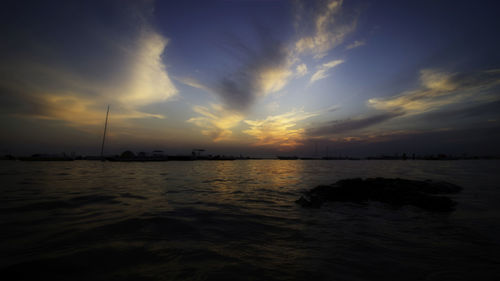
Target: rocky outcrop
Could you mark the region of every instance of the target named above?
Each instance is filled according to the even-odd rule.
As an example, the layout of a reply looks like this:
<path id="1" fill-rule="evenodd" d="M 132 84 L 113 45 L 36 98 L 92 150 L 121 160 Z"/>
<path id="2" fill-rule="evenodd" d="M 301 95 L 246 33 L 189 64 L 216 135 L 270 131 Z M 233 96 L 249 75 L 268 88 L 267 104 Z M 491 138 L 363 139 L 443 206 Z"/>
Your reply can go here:
<path id="1" fill-rule="evenodd" d="M 396 207 L 411 205 L 430 211 L 443 212 L 453 211 L 456 204 L 453 200 L 448 197 L 442 196 L 444 194 L 453 194 L 461 191 L 461 187 L 447 182 L 438 182 L 429 180 L 423 181 L 419 181 L 403 179 L 371 178 L 365 179 L 356 178 L 342 180 L 330 185 L 324 185 L 318 186 L 308 191 L 295 202 L 303 207 L 318 208 L 326 201 L 351 202 L 356 202 L 361 203 L 371 201 L 378 201 Z"/>

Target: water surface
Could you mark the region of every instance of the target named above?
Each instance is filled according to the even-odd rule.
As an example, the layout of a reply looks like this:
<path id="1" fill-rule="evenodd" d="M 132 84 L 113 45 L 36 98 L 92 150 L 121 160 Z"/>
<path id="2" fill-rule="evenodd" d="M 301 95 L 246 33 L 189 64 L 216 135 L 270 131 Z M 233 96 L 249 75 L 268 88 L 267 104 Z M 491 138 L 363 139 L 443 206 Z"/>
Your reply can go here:
<path id="1" fill-rule="evenodd" d="M 212 161 L 133 163 L 120 163 L 89 161 L 59 162 L 28 162 L 0 161 L 0 273 L 12 280 L 48 277 L 54 280 L 387 280 L 499 280 L 500 264 L 500 161 L 320 161 L 244 160 L 238 161 Z M 459 203 L 455 212 L 443 214 L 430 213 L 413 207 L 395 209 L 376 203 L 365 204 L 329 203 L 320 209 L 304 209 L 294 203 L 303 191 L 320 184 L 328 184 L 344 178 L 376 176 L 442 180 L 461 185 L 465 191 L 452 197 Z"/>

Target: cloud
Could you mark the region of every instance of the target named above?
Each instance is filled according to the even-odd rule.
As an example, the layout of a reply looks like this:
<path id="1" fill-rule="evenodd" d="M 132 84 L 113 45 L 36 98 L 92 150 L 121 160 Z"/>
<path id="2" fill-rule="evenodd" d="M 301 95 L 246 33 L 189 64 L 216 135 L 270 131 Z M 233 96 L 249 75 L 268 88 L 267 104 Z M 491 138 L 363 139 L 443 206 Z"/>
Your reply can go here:
<path id="1" fill-rule="evenodd" d="M 285 149 L 292 149 L 301 145 L 304 138 L 305 128 L 296 128 L 297 124 L 301 121 L 317 115 L 317 113 L 308 113 L 301 110 L 294 110 L 284 114 L 272 116 L 268 116 L 266 119 L 260 120 L 245 120 L 244 122 L 250 126 L 250 128 L 243 131 L 244 133 L 252 136 L 258 140 L 253 145 L 260 146 L 273 146 Z"/>
<path id="2" fill-rule="evenodd" d="M 453 74 L 438 71 L 430 69 L 425 69 L 420 72 L 421 75 L 420 78 L 422 86 L 427 89 L 435 91 L 435 95 L 441 93 L 454 90 L 457 88 L 457 84 L 452 81 Z"/>
<path id="3" fill-rule="evenodd" d="M 465 102 L 490 102 L 499 99 L 499 92 L 490 91 L 500 84 L 500 70 L 483 71 L 478 73 L 458 74 L 426 69 L 420 72 L 420 81 L 421 85 L 419 89 L 404 92 L 398 95 L 387 98 L 373 98 L 368 100 L 368 105 L 377 109 L 387 111 L 398 111 L 402 110 L 410 114 L 420 114 L 441 108 L 445 106 Z"/>
<path id="4" fill-rule="evenodd" d="M 243 114 L 225 109 L 222 105 L 212 104 L 210 108 L 201 106 L 194 106 L 192 110 L 201 115 L 201 116 L 191 118 L 186 122 L 192 123 L 201 128 L 202 128 L 201 133 L 211 138 L 215 142 L 227 140 L 231 139 L 232 135 L 232 131 L 231 129 L 238 125 L 243 119 Z"/>
<path id="5" fill-rule="evenodd" d="M 500 94 L 497 90 L 500 83 L 500 70 L 483 71 L 478 73 L 471 73 L 461 74 L 425 69 L 420 72 L 420 86 L 417 90 L 407 91 L 393 97 L 382 99 L 373 98 L 368 100 L 368 105 L 380 111 L 374 115 L 358 118 L 331 121 L 323 125 L 313 127 L 307 130 L 307 135 L 313 137 L 333 136 L 338 140 L 343 140 L 347 137 L 349 141 L 354 141 L 358 138 L 368 139 L 367 130 L 363 130 L 400 117 L 412 117 L 426 112 L 427 119 L 432 118 L 437 125 L 447 116 L 478 116 L 479 111 L 488 111 L 487 116 L 492 116 L 492 110 L 494 106 L 500 99 Z M 392 123 L 391 126 L 393 131 L 408 131 L 409 127 L 419 126 L 418 120 L 413 118 L 410 126 L 408 120 L 403 124 Z M 457 106 L 462 107 L 457 110 Z"/>
<path id="6" fill-rule="evenodd" d="M 41 110 L 27 116 L 48 120 L 61 120 L 67 122 L 71 126 L 78 127 L 84 125 L 96 125 L 101 126 L 103 123 L 105 111 L 105 106 L 96 106 L 93 99 L 87 99 L 67 93 L 64 95 L 46 95 L 42 96 L 40 101 L 38 101 L 38 105 L 42 105 Z M 127 109 L 111 107 L 112 117 L 114 121 L 113 126 L 117 127 L 124 126 L 126 119 L 150 118 L 164 119 L 164 115 L 153 114 Z M 21 117 L 27 115 L 21 114 Z"/>
<path id="7" fill-rule="evenodd" d="M 123 86 L 119 87 L 119 91 L 123 91 L 122 93 L 118 93 L 120 102 L 125 105 L 129 105 L 133 108 L 158 102 L 164 101 L 175 96 L 178 92 L 176 88 L 170 79 L 162 60 L 162 55 L 167 44 L 168 40 L 164 37 L 156 32 L 149 30 L 141 32 L 139 42 L 139 48 L 133 56 L 130 65 L 132 72 L 129 78 L 130 82 Z"/>
<path id="8" fill-rule="evenodd" d="M 342 12 L 342 1 L 329 1 L 319 13 L 315 13 L 313 35 L 304 36 L 288 45 L 276 40 L 276 36 L 271 35 L 268 30 L 259 27 L 255 28 L 256 33 L 255 44 L 249 44 L 241 39 L 232 37 L 227 47 L 230 54 L 236 54 L 236 58 L 242 63 L 238 69 L 225 74 L 209 89 L 220 97 L 226 108 L 246 113 L 256 100 L 269 94 L 279 92 L 293 79 L 301 77 L 308 73 L 307 65 L 300 62 L 302 55 L 312 53 L 316 59 L 324 57 L 329 50 L 342 43 L 345 37 L 355 29 L 357 21 L 355 17 L 347 15 Z M 341 59 L 324 64 L 313 76 L 312 82 L 327 77 L 327 70 L 343 62 Z"/>
<path id="9" fill-rule="evenodd" d="M 337 120 L 331 121 L 324 125 L 312 128 L 308 130 L 308 136 L 327 136 L 341 134 L 358 130 L 373 126 L 380 123 L 390 120 L 399 116 L 403 115 L 403 112 L 388 112 L 386 113 L 381 113 L 371 116 L 361 118 L 341 120 Z"/>
<path id="10" fill-rule="evenodd" d="M 357 23 L 357 19 L 347 17 L 342 12 L 342 0 L 330 1 L 317 15 L 315 19 L 314 31 L 314 35 L 310 36 L 305 36 L 299 39 L 295 44 L 295 51 L 299 54 L 311 52 L 317 59 L 324 57 L 328 51 L 341 44 L 344 40 L 346 36 L 355 30 Z"/>
<path id="11" fill-rule="evenodd" d="M 342 108 L 338 105 L 333 105 L 328 107 L 324 110 L 323 110 L 325 113 L 330 112 L 334 112 L 341 109 Z"/>
<path id="12" fill-rule="evenodd" d="M 280 91 L 287 83 L 292 76 L 292 72 L 289 68 L 288 54 L 286 49 L 281 43 L 277 42 L 264 32 L 260 30 L 259 37 L 259 46 L 257 50 L 250 50 L 247 48 L 240 48 L 245 59 L 241 67 L 236 71 L 220 79 L 212 89 L 221 98 L 228 109 L 236 110 L 242 112 L 247 111 L 254 103 L 257 98 L 272 93 Z M 235 43 L 234 46 L 239 46 Z"/>
<path id="13" fill-rule="evenodd" d="M 354 42 L 348 45 L 347 45 L 345 49 L 348 50 L 353 49 L 364 45 L 367 43 L 363 40 L 359 41 L 360 40 L 355 40 Z"/>
<path id="14" fill-rule="evenodd" d="M 297 64 L 296 71 L 296 75 L 297 77 L 301 77 L 307 74 L 308 72 L 307 65 L 303 63 L 298 65 Z"/>
<path id="15" fill-rule="evenodd" d="M 161 60 L 161 56 L 167 41 L 160 35 L 148 30 L 138 41 L 136 50 L 131 50 L 131 54 L 127 57 L 130 71 L 122 73 L 121 84 L 114 81 L 107 83 L 93 80 L 87 76 L 76 73 L 70 69 L 61 69 L 45 65 L 26 64 L 17 70 L 16 78 L 22 82 L 20 86 L 4 81 L 0 81 L 3 88 L 12 89 L 22 92 L 21 99 L 28 99 L 35 107 L 36 111 L 16 111 L 17 116 L 29 116 L 42 119 L 65 121 L 74 126 L 85 125 L 94 125 L 102 123 L 102 110 L 107 104 L 111 104 L 114 120 L 119 122 L 123 119 L 150 118 L 164 118 L 159 114 L 153 114 L 141 111 L 141 107 L 150 104 L 164 101 L 173 97 L 177 94 L 177 90 L 170 79 Z M 44 81 L 40 84 L 36 79 L 32 79 L 32 75 L 43 77 Z"/>
<path id="16" fill-rule="evenodd" d="M 361 156 L 386 154 L 390 155 L 406 153 L 410 156 L 413 152 L 421 156 L 441 153 L 448 154 L 461 155 L 465 153 L 469 156 L 476 155 L 498 155 L 500 150 L 497 144 L 500 140 L 500 127 L 495 123 L 469 128 L 463 128 L 451 129 L 445 128 L 429 130 L 394 130 L 378 132 L 374 134 L 360 134 L 353 138 L 345 137 L 338 137 L 330 139 L 337 151 L 343 151 L 343 153 L 356 154 Z"/>
<path id="17" fill-rule="evenodd" d="M 259 73 L 258 78 L 258 82 L 261 88 L 261 94 L 264 95 L 280 91 L 286 84 L 293 73 L 286 67 L 279 67 L 264 69 Z"/>
<path id="18" fill-rule="evenodd" d="M 434 111 L 427 114 L 422 118 L 427 122 L 431 122 L 435 120 L 446 121 L 455 121 L 459 120 L 470 119 L 475 120 L 480 119 L 484 121 L 487 117 L 496 117 L 500 116 L 499 107 L 500 109 L 500 100 L 487 103 L 469 103 L 461 105 L 457 108 L 445 109 L 438 111 Z"/>
<path id="19" fill-rule="evenodd" d="M 241 62 L 240 66 L 236 71 L 226 74 L 215 83 L 215 86 L 210 87 L 222 100 L 225 106 L 229 109 L 244 112 L 248 110 L 254 103 L 256 99 L 279 91 L 285 87 L 289 80 L 293 77 L 293 73 L 290 69 L 292 62 L 287 49 L 282 43 L 275 40 L 268 31 L 261 28 L 256 28 L 257 38 L 256 37 L 257 47 L 251 48 L 235 37 L 229 44 L 229 50 L 234 53 L 238 54 L 238 58 Z"/>
<path id="20" fill-rule="evenodd" d="M 397 135 L 393 132 L 410 132 L 414 128 L 418 128 L 420 123 L 425 122 L 426 131 L 431 130 L 428 121 L 432 120 L 432 127 L 437 128 L 446 124 L 446 120 L 461 118 L 470 118 L 471 123 L 478 122 L 480 118 L 497 116 L 494 110 L 500 99 L 498 88 L 500 84 L 500 70 L 491 70 L 474 73 L 458 74 L 432 70 L 421 70 L 420 75 L 420 85 L 419 89 L 404 92 L 397 96 L 384 99 L 370 99 L 367 104 L 381 111 L 370 116 L 331 121 L 325 124 L 307 129 L 307 135 L 311 137 L 330 137 L 338 142 L 349 142 L 365 140 L 386 140 Z M 391 123 L 389 131 L 381 135 L 380 128 L 376 130 L 364 130 L 394 119 L 405 117 L 403 124 L 396 121 Z"/>
<path id="21" fill-rule="evenodd" d="M 268 29 L 257 26 L 253 29 L 254 33 L 244 38 L 229 37 L 225 46 L 228 54 L 233 54 L 236 61 L 240 63 L 239 67 L 221 75 L 217 80 L 208 87 L 203 87 L 216 94 L 227 109 L 234 110 L 244 113 L 248 111 L 257 99 L 264 97 L 269 94 L 281 91 L 293 79 L 302 77 L 308 73 L 307 65 L 301 62 L 301 55 L 312 53 L 317 58 L 321 58 L 330 50 L 343 42 L 345 36 L 354 30 L 356 25 L 356 19 L 352 16 L 347 15 L 342 12 L 342 1 L 330 1 L 323 7 L 322 11 L 314 15 L 314 26 L 313 35 L 308 35 L 287 44 L 276 39 L 280 36 L 273 36 Z M 326 77 L 326 71 L 343 61 L 340 60 L 324 64 L 313 76 L 313 82 Z M 200 85 L 187 80 L 185 84 L 200 88 Z"/>
<path id="22" fill-rule="evenodd" d="M 19 27 L 18 33 L 25 35 L 11 38 L 9 48 L 1 54 L 3 62 L 0 66 L 0 90 L 10 96 L 0 98 L 8 101 L 14 107 L 1 110 L 11 115 L 50 120 L 60 120 L 69 125 L 84 129 L 82 126 L 102 125 L 106 105 L 111 103 L 111 110 L 115 125 L 120 123 L 125 125 L 127 119 L 148 118 L 164 118 L 162 114 L 146 112 L 143 107 L 151 104 L 166 101 L 176 96 L 178 92 L 171 80 L 163 61 L 164 52 L 169 40 L 153 29 L 148 23 L 151 3 L 130 3 L 131 7 L 120 2 L 106 3 L 119 12 L 113 15 L 113 23 L 105 26 L 96 17 L 83 13 L 77 13 L 74 20 L 62 25 L 47 27 L 42 19 L 34 18 L 33 28 L 37 30 L 34 37 L 26 36 L 26 31 Z M 71 4 L 56 11 L 46 11 L 57 19 L 67 9 L 75 8 Z M 59 34 L 64 34 L 64 44 L 60 44 L 52 39 Z M 93 11 L 92 3 L 85 3 L 78 8 Z M 41 5 L 41 9 L 48 8 Z"/>
<path id="23" fill-rule="evenodd" d="M 334 60 L 323 64 L 319 66 L 317 71 L 312 75 L 310 79 L 310 83 L 312 83 L 314 82 L 325 78 L 328 77 L 327 71 L 332 68 L 343 63 L 345 61 L 341 60 Z"/>
<path id="24" fill-rule="evenodd" d="M 183 77 L 181 78 L 174 78 L 178 81 L 182 83 L 191 87 L 192 87 L 208 91 L 212 91 L 210 88 L 205 85 L 204 85 L 194 78 L 190 77 Z"/>

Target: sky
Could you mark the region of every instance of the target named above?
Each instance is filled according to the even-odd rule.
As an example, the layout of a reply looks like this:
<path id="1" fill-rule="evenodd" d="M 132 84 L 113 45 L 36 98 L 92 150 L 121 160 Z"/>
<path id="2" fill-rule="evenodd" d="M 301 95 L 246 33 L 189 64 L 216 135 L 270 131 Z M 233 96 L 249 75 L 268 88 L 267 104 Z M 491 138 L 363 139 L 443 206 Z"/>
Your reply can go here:
<path id="1" fill-rule="evenodd" d="M 202 148 L 213 154 L 331 156 L 343 155 L 362 156 L 400 153 L 474 155 L 500 155 L 500 22 L 497 1 L 371 1 L 365 0 L 295 1 L 267 0 L 172 1 L 132 0 L 69 1 L 2 1 L 0 19 L 0 154 L 60 153 L 99 154 L 107 106 L 111 105 L 105 152 L 111 154 L 126 150 L 143 151 L 162 150 L 170 154 L 189 154 L 193 148 Z"/>

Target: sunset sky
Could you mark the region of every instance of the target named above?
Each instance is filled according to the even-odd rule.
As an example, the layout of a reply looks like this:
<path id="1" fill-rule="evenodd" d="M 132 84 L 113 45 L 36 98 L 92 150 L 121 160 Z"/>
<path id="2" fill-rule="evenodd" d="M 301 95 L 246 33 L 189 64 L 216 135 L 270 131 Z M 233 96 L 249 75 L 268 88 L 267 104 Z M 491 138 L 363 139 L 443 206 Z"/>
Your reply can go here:
<path id="1" fill-rule="evenodd" d="M 278 154 L 299 155 L 326 154 L 372 155 L 402 153 L 500 154 L 500 19 L 497 1 L 281 1 L 277 0 L 163 1 L 102 0 L 98 1 L 3 1 L 0 13 L 0 154 L 17 154 L 73 152 L 88 154 L 99 154 L 107 104 L 111 107 L 106 152 L 163 150 L 168 153 L 190 153 L 192 148 L 205 148 L 209 153 L 255 155 Z"/>

